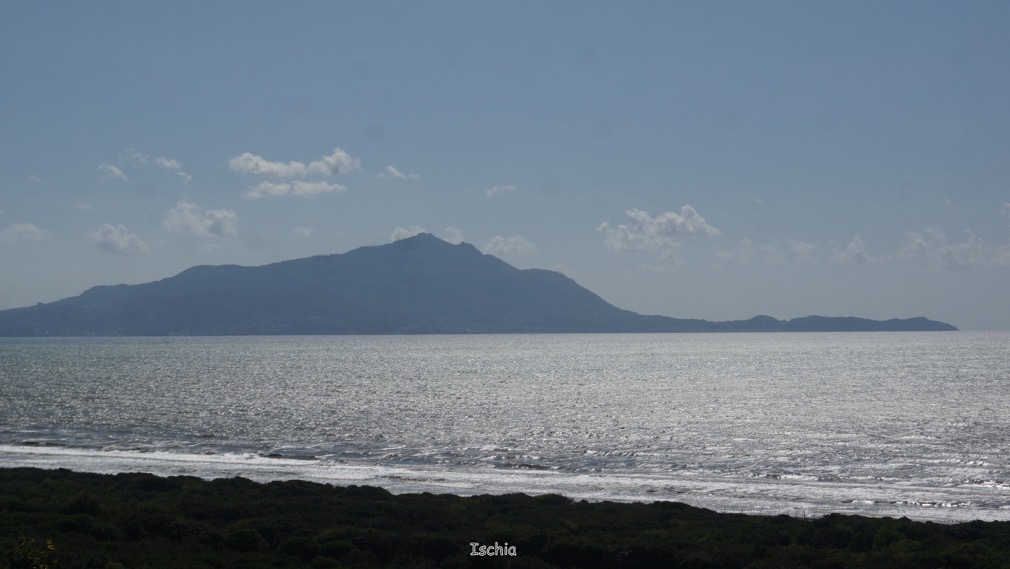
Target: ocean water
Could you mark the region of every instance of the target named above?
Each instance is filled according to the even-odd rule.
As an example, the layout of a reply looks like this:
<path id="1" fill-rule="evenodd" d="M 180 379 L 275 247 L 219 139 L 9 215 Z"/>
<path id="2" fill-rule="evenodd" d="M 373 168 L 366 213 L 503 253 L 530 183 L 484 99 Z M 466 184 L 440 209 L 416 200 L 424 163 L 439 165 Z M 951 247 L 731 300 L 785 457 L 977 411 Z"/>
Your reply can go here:
<path id="1" fill-rule="evenodd" d="M 1010 332 L 950 333 L 654 334 L 0 339 L 0 467 L 27 466 L 101 472 L 138 471 L 206 477 L 242 476 L 259 481 L 294 478 L 333 483 L 378 485 L 397 493 L 427 491 L 466 495 L 507 492 L 558 493 L 579 499 L 637 501 L 675 500 L 720 511 L 815 516 L 836 512 L 946 521 L 1010 519 Z"/>

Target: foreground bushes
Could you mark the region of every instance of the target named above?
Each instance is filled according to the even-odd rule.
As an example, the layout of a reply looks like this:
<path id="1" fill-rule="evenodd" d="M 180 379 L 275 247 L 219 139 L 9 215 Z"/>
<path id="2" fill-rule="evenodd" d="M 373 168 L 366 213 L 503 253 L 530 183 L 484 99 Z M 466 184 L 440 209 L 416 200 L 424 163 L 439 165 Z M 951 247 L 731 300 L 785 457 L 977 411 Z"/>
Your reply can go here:
<path id="1" fill-rule="evenodd" d="M 339 487 L 295 481 L 258 484 L 239 478 L 208 481 L 189 477 L 161 478 L 144 474 L 103 475 L 29 469 L 0 469 L 0 569 L 30 567 L 88 568 L 305 567 L 397 567 L 430 568 L 496 567 L 531 568 L 566 567 L 600 568 L 623 567 L 867 567 L 1010 567 L 1010 522 L 976 522 L 953 525 L 836 515 L 813 520 L 721 514 L 676 503 L 631 504 L 574 502 L 559 496 L 502 495 L 466 498 L 427 494 L 393 496 L 380 488 Z M 474 556 L 472 543 L 488 546 L 495 556 Z"/>

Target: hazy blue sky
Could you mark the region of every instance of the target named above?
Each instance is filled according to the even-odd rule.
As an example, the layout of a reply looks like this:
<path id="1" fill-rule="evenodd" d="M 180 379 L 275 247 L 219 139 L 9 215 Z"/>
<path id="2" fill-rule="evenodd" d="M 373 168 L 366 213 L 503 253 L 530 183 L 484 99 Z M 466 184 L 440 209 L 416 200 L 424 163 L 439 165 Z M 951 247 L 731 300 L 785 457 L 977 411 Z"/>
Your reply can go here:
<path id="1" fill-rule="evenodd" d="M 97 285 L 154 281 L 198 264 L 259 264 L 383 243 L 423 229 L 451 241 L 464 240 L 517 266 L 558 269 L 619 307 L 652 314 L 725 320 L 767 314 L 781 318 L 818 314 L 881 318 L 925 315 L 969 330 L 1010 327 L 1010 2 L 868 2 L 560 2 L 10 2 L 3 7 L 0 28 L 0 309 L 52 301 Z"/>

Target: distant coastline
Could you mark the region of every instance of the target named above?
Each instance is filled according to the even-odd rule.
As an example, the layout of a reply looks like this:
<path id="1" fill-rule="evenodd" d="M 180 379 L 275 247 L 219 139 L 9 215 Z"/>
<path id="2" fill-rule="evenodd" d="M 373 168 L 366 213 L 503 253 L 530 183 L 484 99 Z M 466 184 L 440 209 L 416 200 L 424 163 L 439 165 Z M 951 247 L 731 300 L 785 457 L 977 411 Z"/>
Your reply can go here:
<path id="1" fill-rule="evenodd" d="M 254 267 L 230 265 L 192 267 L 172 277 L 143 284 L 93 287 L 81 295 L 35 306 L 0 311 L 0 336 L 169 336 L 532 333 L 691 332 L 955 331 L 957 327 L 922 317 L 882 320 L 848 317 L 809 316 L 785 321 L 763 315 L 744 320 L 722 322 L 643 315 L 614 306 L 560 273 L 539 269 L 520 270 L 465 243 L 451 244 L 428 234 L 421 234 L 386 245 L 363 247 L 341 254 L 317 256 Z"/>

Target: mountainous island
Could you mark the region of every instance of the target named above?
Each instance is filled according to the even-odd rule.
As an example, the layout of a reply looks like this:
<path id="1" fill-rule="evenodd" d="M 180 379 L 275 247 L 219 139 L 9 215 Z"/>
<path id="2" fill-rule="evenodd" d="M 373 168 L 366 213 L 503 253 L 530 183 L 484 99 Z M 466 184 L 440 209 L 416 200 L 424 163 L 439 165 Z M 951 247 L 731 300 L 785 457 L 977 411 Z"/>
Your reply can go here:
<path id="1" fill-rule="evenodd" d="M 136 285 L 95 286 L 80 295 L 45 304 L 0 311 L 0 336 L 114 336 L 504 333 L 615 332 L 954 331 L 956 327 L 921 317 L 880 321 L 859 318 L 812 316 L 785 321 L 766 316 L 723 322 L 642 315 L 613 306 L 561 273 L 539 269 L 520 270 L 467 244 L 450 244 L 427 233 L 384 245 L 363 247 L 341 254 L 323 255 L 252 267 L 232 265 L 193 267 L 164 280 Z"/>

